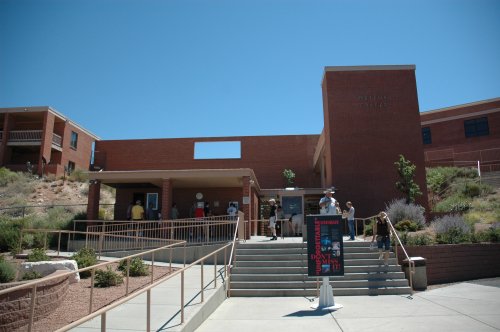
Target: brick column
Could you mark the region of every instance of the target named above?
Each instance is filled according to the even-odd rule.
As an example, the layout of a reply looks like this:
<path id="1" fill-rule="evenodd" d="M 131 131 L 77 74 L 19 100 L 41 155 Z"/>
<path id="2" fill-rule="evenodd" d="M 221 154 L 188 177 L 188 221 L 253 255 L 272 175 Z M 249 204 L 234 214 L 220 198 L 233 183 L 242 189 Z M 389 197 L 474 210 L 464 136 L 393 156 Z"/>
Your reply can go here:
<path id="1" fill-rule="evenodd" d="M 45 165 L 45 169 L 43 170 L 42 162 L 43 158 L 46 160 L 47 164 L 50 163 L 51 155 L 52 144 L 53 132 L 54 128 L 55 116 L 51 112 L 47 111 L 44 116 L 43 130 L 42 134 L 42 138 L 37 173 L 43 176 L 42 171 L 46 174 L 48 165 Z M 59 174 L 55 174 L 56 176 Z"/>
<path id="2" fill-rule="evenodd" d="M 249 222 L 245 223 L 246 231 L 246 238 L 249 239 L 250 237 L 250 231 L 251 209 L 252 204 L 250 177 L 248 176 L 244 176 L 242 179 L 243 184 L 242 187 L 242 197 L 248 197 L 250 201 L 249 200 L 249 204 L 242 204 L 242 210 L 244 214 L 244 219 Z"/>
<path id="3" fill-rule="evenodd" d="M 161 205 L 162 203 L 161 213 L 163 221 L 164 220 L 170 220 L 170 215 L 172 203 L 172 183 L 171 179 L 163 179 L 162 188 Z"/>
<path id="4" fill-rule="evenodd" d="M 10 114 L 5 112 L 4 117 L 4 122 L 2 130 L 3 131 L 2 135 L 2 139 L 0 142 L 0 166 L 2 166 L 6 165 L 6 160 L 5 160 L 7 144 L 9 133 L 9 120 Z"/>
<path id="5" fill-rule="evenodd" d="M 87 209 L 87 220 L 97 220 L 98 218 L 99 209 L 100 193 L 101 183 L 98 181 L 93 181 L 93 182 L 89 184 L 88 202 Z"/>

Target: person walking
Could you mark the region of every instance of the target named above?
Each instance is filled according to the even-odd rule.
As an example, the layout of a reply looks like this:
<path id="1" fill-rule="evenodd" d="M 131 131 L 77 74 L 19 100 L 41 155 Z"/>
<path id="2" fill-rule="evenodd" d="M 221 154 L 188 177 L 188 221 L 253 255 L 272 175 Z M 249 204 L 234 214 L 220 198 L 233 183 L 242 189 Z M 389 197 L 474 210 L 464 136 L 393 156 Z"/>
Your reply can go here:
<path id="1" fill-rule="evenodd" d="M 388 264 L 390 245 L 390 231 L 389 226 L 387 220 L 387 216 L 385 212 L 380 212 L 377 216 L 373 231 L 372 244 L 377 239 L 377 245 L 379 253 L 379 260 L 384 259 L 384 264 L 387 268 Z"/>
<path id="2" fill-rule="evenodd" d="M 320 210 L 320 214 L 329 215 L 333 215 L 337 214 L 336 203 L 335 197 L 334 199 L 333 197 L 333 193 L 335 193 L 334 188 L 332 188 L 324 191 L 325 196 L 321 198 L 320 203 L 319 201 Z"/>
<path id="3" fill-rule="evenodd" d="M 277 211 L 276 203 L 275 199 L 271 199 L 269 200 L 270 206 L 269 223 L 269 227 L 271 230 L 272 236 L 270 240 L 277 240 L 276 231 L 276 209 Z"/>
<path id="4" fill-rule="evenodd" d="M 355 240 L 355 217 L 354 219 L 355 210 L 351 202 L 349 200 L 346 204 L 348 211 L 344 210 L 344 214 L 346 215 L 348 223 L 349 232 L 349 236 L 350 236 L 349 240 Z"/>

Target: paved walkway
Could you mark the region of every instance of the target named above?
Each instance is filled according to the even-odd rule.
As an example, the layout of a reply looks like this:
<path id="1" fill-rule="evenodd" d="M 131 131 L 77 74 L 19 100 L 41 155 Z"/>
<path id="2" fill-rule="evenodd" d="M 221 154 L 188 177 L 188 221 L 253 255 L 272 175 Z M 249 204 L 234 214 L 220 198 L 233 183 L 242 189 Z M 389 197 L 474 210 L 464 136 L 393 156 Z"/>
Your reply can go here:
<path id="1" fill-rule="evenodd" d="M 153 331 L 192 331 L 197 324 L 193 324 L 193 320 L 205 320 L 196 331 L 203 332 L 235 331 L 240 332 L 273 331 L 299 332 L 310 331 L 398 331 L 500 331 L 500 278 L 459 283 L 416 293 L 412 297 L 395 295 L 335 297 L 335 304 L 343 304 L 343 308 L 335 312 L 316 310 L 310 308 L 318 299 L 301 297 L 257 298 L 234 297 L 226 300 L 210 315 L 211 310 L 206 309 L 207 305 L 200 303 L 200 283 L 201 269 L 198 265 L 186 273 L 185 285 L 186 324 L 180 325 L 180 277 L 175 277 L 152 290 L 152 314 L 151 327 Z M 146 321 L 146 293 L 111 311 L 107 314 L 107 331 L 145 331 Z M 206 303 L 224 293 L 221 288 L 222 281 L 219 275 L 217 288 L 213 288 L 213 284 L 206 287 L 205 298 Z M 74 331 L 100 331 L 100 318 L 98 317 L 72 330 Z M 272 241 L 263 237 L 254 237 L 249 242 L 301 242 L 301 238 L 289 238 Z M 213 266 L 208 265 L 204 267 L 205 283 L 213 276 Z"/>
<path id="2" fill-rule="evenodd" d="M 412 297 L 404 296 L 365 296 L 335 297 L 335 303 L 344 305 L 343 309 L 333 312 L 311 309 L 310 298 L 229 298 L 196 331 L 201 332 L 236 331 L 240 332 L 271 331 L 301 332 L 306 331 L 401 331 L 500 331 L 500 278 L 471 282 L 465 282 L 416 293 Z"/>

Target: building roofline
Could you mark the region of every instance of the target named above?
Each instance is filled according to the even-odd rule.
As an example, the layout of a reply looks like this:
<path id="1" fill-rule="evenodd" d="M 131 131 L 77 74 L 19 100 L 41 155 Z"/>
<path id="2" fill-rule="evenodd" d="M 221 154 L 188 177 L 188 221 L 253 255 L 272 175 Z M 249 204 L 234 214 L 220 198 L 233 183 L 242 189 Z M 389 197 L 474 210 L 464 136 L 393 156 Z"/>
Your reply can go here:
<path id="1" fill-rule="evenodd" d="M 415 70 L 417 66 L 413 65 L 364 65 L 362 66 L 325 66 L 325 72 L 346 71 L 371 71 L 392 70 Z"/>
<path id="2" fill-rule="evenodd" d="M 20 107 L 0 108 L 0 113 L 19 113 L 24 112 L 22 113 L 29 112 L 42 112 L 46 110 L 50 112 L 56 116 L 68 122 L 73 126 L 84 132 L 96 140 L 101 140 L 99 136 L 96 135 L 91 132 L 56 110 L 56 109 L 50 106 L 27 106 L 25 107 Z"/>
<path id="3" fill-rule="evenodd" d="M 463 104 L 461 104 L 453 106 L 431 110 L 426 111 L 419 113 L 422 114 L 420 115 L 437 113 L 450 110 L 458 109 L 466 107 L 476 106 L 479 105 L 493 102 L 500 101 L 500 96 L 496 98 L 489 99 Z"/>

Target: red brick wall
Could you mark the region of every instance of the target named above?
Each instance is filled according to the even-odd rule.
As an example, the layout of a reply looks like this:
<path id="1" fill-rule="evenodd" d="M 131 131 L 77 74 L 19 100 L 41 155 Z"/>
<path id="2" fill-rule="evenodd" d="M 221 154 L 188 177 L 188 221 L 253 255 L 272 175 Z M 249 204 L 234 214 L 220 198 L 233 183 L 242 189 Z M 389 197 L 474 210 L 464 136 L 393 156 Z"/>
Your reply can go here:
<path id="1" fill-rule="evenodd" d="M 388 201 L 403 195 L 394 187 L 398 177 L 394 164 L 400 153 L 417 166 L 416 180 L 424 194 L 417 202 L 427 208 L 427 200 L 423 149 L 415 74 L 414 70 L 395 70 L 326 71 L 323 83 L 324 93 L 326 148 L 332 151 L 331 155 L 326 154 L 327 178 L 327 185 L 333 185 L 339 189 L 335 196 L 343 207 L 348 200 L 352 201 L 358 217 L 372 215 L 383 209 Z"/>
<path id="2" fill-rule="evenodd" d="M 261 188 L 281 188 L 285 185 L 281 174 L 284 168 L 291 168 L 296 174 L 296 185 L 300 187 L 320 187 L 319 174 L 313 173 L 312 164 L 314 151 L 319 135 L 293 135 L 289 136 L 280 136 L 205 138 L 159 139 L 140 140 L 102 141 L 96 142 L 95 164 L 109 171 L 124 170 L 195 169 L 253 168 Z M 241 159 L 228 159 L 194 160 L 194 142 L 210 142 L 211 141 L 241 141 Z"/>
<path id="3" fill-rule="evenodd" d="M 421 127 L 429 127 L 431 131 L 432 143 L 424 145 L 426 164 L 428 166 L 453 165 L 475 166 L 478 160 L 481 162 L 483 171 L 493 171 L 500 170 L 500 100 L 453 108 L 440 111 L 421 113 Z M 464 121 L 481 117 L 488 117 L 489 135 L 485 136 L 465 138 Z M 480 114 L 464 117 L 459 117 L 468 114 L 493 110 L 497 109 L 495 113 Z M 443 120 L 442 122 L 428 123 L 424 122 Z"/>
<path id="4" fill-rule="evenodd" d="M 61 160 L 61 164 L 63 167 L 67 165 L 69 161 L 75 162 L 75 167 L 78 169 L 88 170 L 89 168 L 92 149 L 92 144 L 94 140 L 91 136 L 80 130 L 69 123 L 65 127 L 64 131 L 63 142 L 63 152 Z M 78 136 L 77 148 L 75 149 L 70 146 L 71 138 L 71 131 L 77 132 Z"/>
<path id="5" fill-rule="evenodd" d="M 428 284 L 435 284 L 477 279 L 481 278 L 496 277 L 500 276 L 500 244 L 462 244 L 458 245 L 449 245 L 417 246 L 405 247 L 408 254 L 412 257 L 419 256 L 427 259 L 426 263 Z M 398 248 L 398 256 L 400 265 L 405 257 L 400 248 Z"/>

